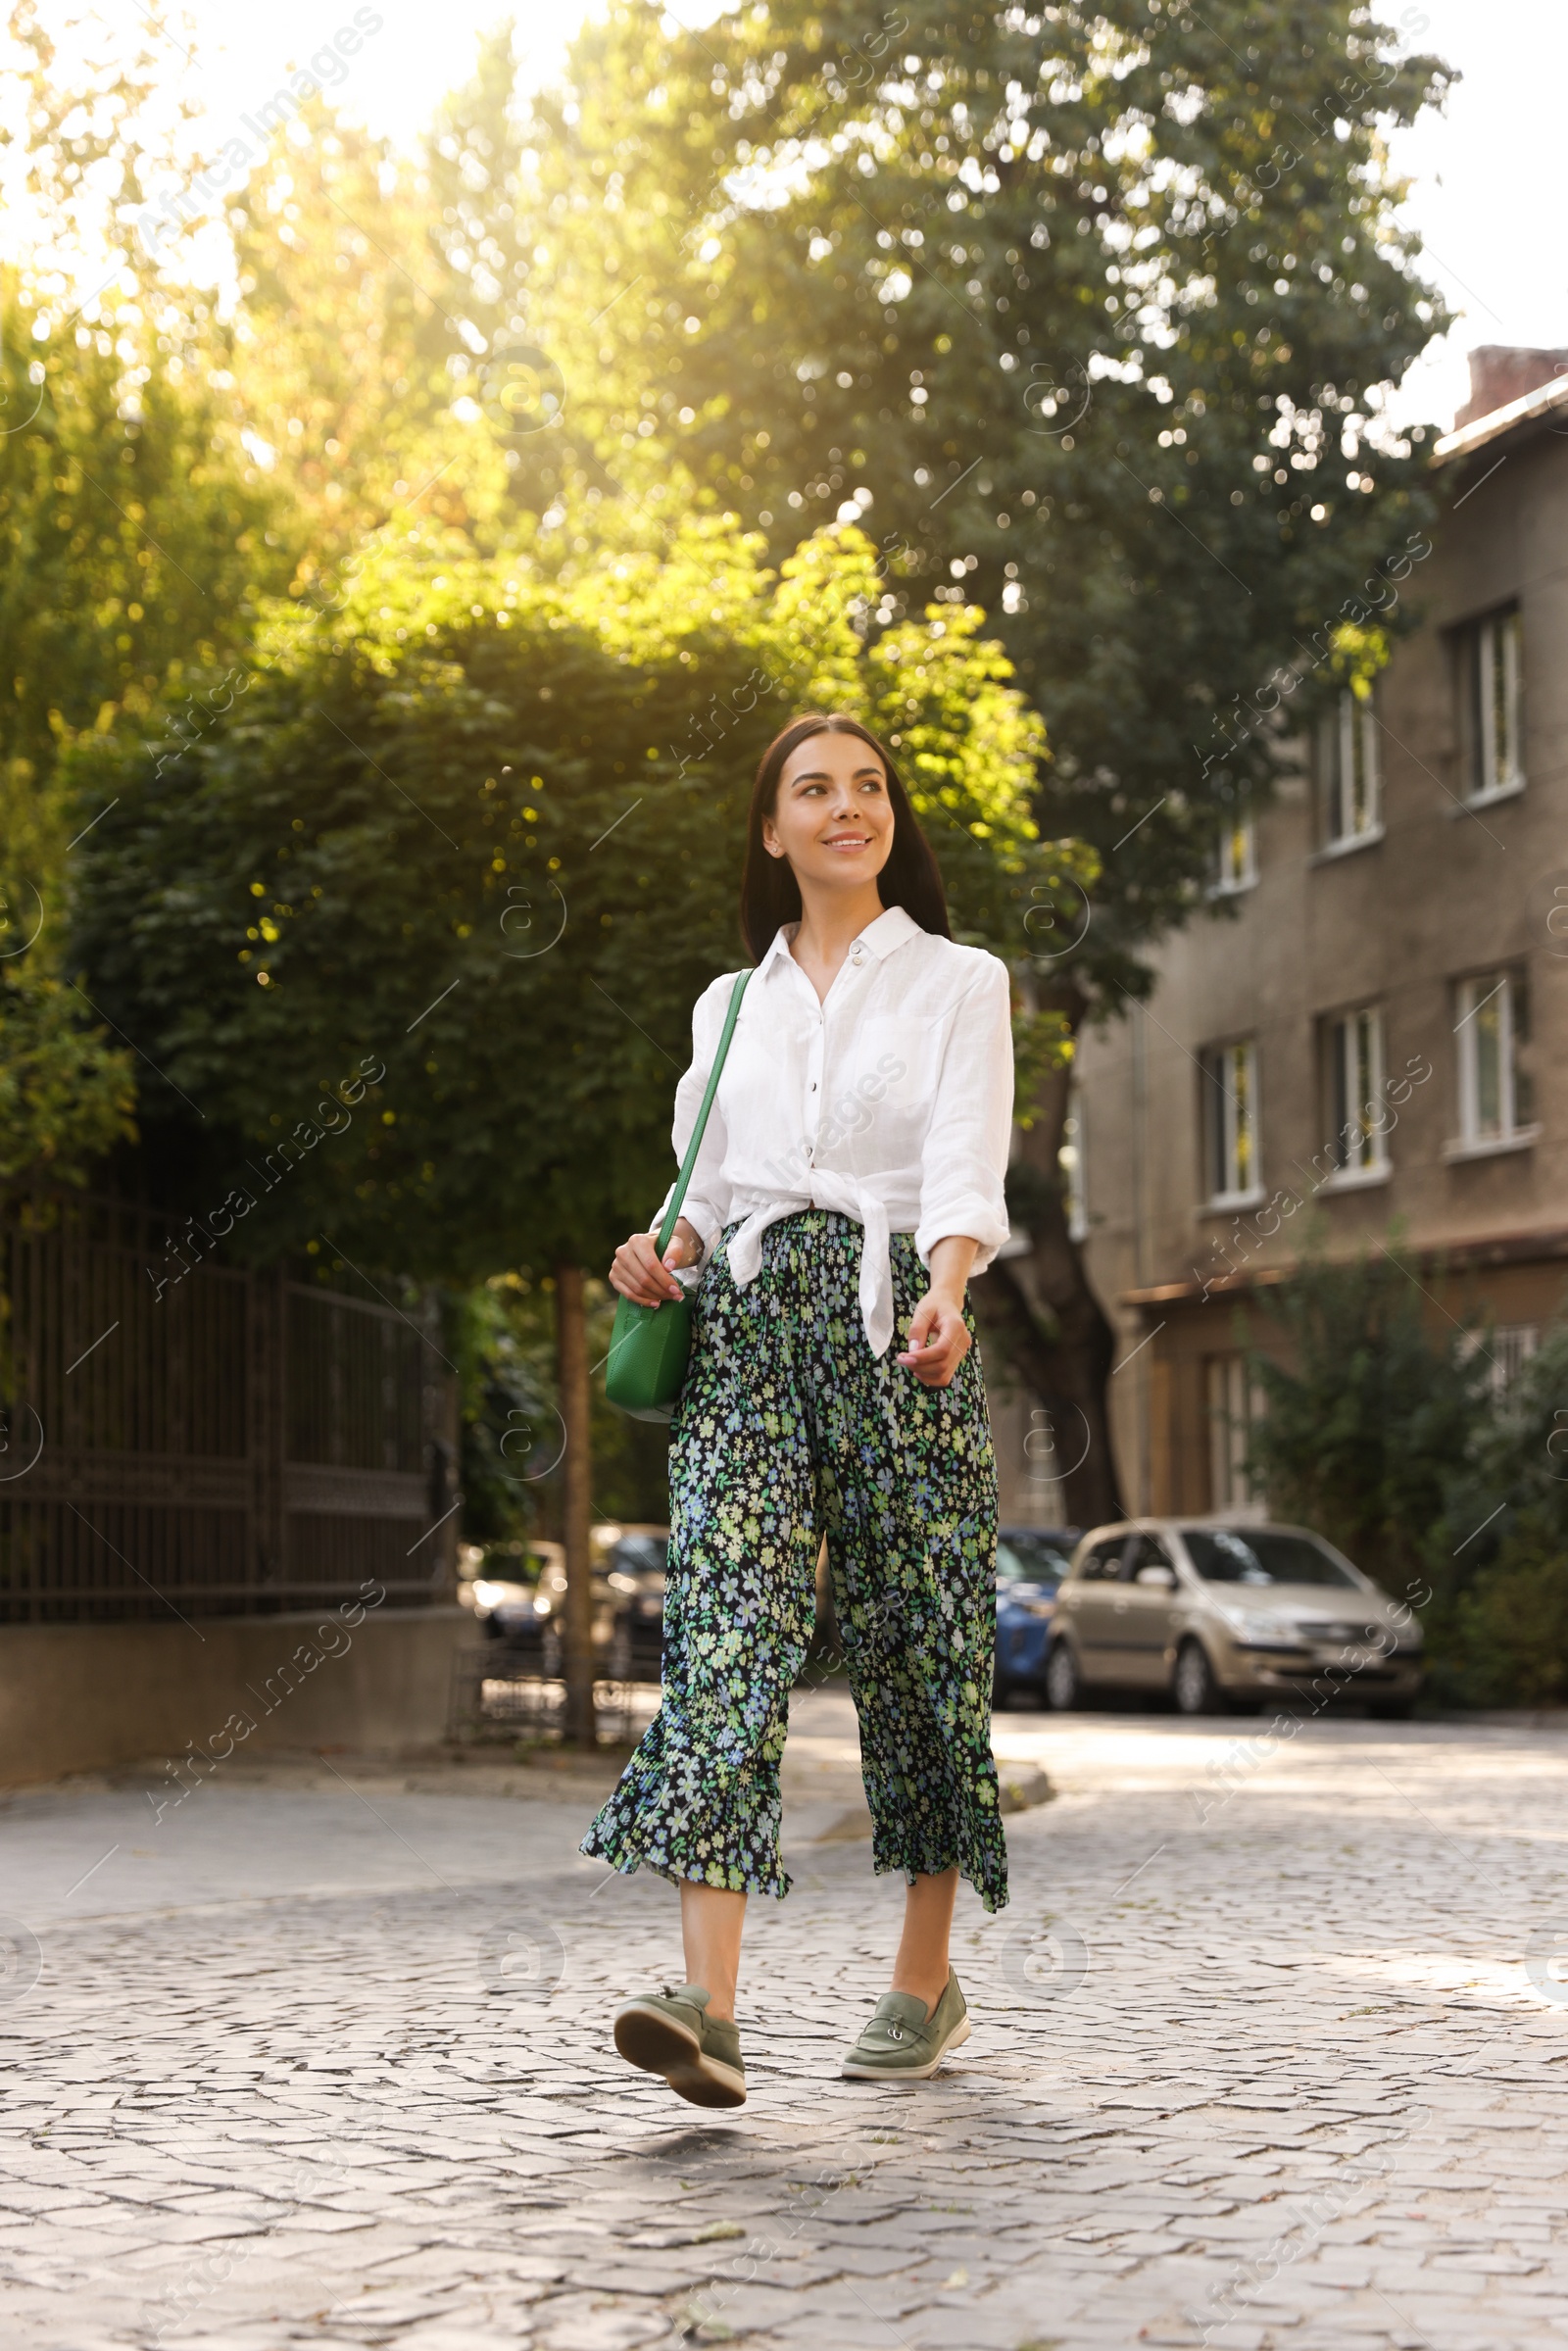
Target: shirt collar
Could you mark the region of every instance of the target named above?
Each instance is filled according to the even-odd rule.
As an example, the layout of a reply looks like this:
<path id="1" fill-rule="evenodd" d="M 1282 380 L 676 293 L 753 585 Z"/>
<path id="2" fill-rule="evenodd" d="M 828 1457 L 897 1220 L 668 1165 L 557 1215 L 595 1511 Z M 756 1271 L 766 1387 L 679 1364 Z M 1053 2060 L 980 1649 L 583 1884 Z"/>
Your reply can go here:
<path id="1" fill-rule="evenodd" d="M 902 906 L 886 909 L 863 930 L 854 944 L 863 946 L 880 961 L 912 937 L 920 935 L 921 928 Z M 799 925 L 793 922 L 780 926 L 758 967 L 758 978 L 763 977 L 778 959 L 792 961 L 791 947 Z"/>
<path id="2" fill-rule="evenodd" d="M 921 934 L 921 927 L 904 907 L 898 906 L 885 909 L 859 936 L 859 942 L 879 959 L 883 959 L 911 938 Z"/>

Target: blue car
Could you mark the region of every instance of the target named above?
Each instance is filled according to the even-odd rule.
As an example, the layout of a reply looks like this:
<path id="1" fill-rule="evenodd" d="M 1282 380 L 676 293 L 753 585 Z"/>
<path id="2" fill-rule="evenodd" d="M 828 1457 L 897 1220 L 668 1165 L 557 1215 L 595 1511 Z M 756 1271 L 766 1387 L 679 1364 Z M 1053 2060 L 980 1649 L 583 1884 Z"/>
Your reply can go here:
<path id="1" fill-rule="evenodd" d="M 1056 1591 L 1068 1569 L 1081 1530 L 1066 1528 L 1030 1529 L 1004 1528 L 1000 1531 L 996 1565 L 997 1628 L 993 1700 L 997 1708 L 1006 1706 L 1019 1691 L 1039 1706 L 1046 1705 L 1044 1680 Z"/>

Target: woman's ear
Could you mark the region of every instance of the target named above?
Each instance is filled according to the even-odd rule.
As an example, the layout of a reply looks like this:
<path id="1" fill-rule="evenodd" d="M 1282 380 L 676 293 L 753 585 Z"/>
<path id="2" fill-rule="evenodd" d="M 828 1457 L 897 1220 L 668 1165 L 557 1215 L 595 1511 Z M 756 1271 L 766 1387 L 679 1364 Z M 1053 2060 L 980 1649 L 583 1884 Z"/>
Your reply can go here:
<path id="1" fill-rule="evenodd" d="M 762 844 L 767 854 L 776 859 L 784 856 L 783 848 L 771 819 L 764 817 L 761 826 L 761 836 Z"/>

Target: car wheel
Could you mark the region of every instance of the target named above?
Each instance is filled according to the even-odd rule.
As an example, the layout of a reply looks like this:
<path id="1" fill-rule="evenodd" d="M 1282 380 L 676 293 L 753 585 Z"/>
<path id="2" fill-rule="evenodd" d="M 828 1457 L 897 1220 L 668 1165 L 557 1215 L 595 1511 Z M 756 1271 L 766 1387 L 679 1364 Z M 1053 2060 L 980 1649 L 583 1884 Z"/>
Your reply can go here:
<path id="1" fill-rule="evenodd" d="M 1370 1702 L 1367 1709 L 1369 1718 L 1376 1721 L 1397 1722 L 1410 1720 L 1412 1712 L 1412 1701 L 1392 1699 Z"/>
<path id="2" fill-rule="evenodd" d="M 1189 1638 L 1179 1649 L 1172 1680 L 1172 1694 L 1177 1711 L 1186 1716 L 1211 1715 L 1225 1710 L 1224 1696 L 1205 1650 L 1198 1640 Z"/>
<path id="3" fill-rule="evenodd" d="M 1044 1685 L 1047 1705 L 1052 1711 L 1062 1712 L 1074 1710 L 1081 1701 L 1082 1688 L 1076 1661 L 1066 1641 L 1058 1641 L 1052 1648 L 1047 1662 Z"/>

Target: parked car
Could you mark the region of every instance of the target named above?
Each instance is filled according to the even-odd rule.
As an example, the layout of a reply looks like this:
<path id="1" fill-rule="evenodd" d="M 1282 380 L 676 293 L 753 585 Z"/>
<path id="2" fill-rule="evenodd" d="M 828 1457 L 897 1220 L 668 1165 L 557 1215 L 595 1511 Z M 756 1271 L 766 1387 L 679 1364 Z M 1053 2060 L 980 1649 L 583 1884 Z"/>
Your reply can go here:
<path id="1" fill-rule="evenodd" d="M 1083 1538 L 1054 1597 L 1045 1671 L 1047 1702 L 1057 1711 L 1072 1708 L 1085 1690 L 1167 1692 L 1184 1715 L 1202 1715 L 1306 1691 L 1325 1696 L 1339 1690 L 1364 1698 L 1376 1717 L 1406 1716 L 1424 1681 L 1422 1631 L 1413 1616 L 1322 1538 L 1300 1527 L 1173 1519 L 1146 1520 L 1093 1530 Z"/>
<path id="2" fill-rule="evenodd" d="M 1043 1702 L 1046 1666 L 1056 1592 L 1069 1568 L 1079 1530 L 1066 1528 L 1007 1528 L 1000 1530 L 996 1569 L 997 1626 L 993 1698 L 995 1706 L 1005 1706 L 1016 1693 Z"/>
<path id="3" fill-rule="evenodd" d="M 605 1678 L 618 1681 L 659 1680 L 667 1528 L 627 1528 L 609 1522 L 591 1530 L 594 1592 L 593 1632 L 597 1668 Z M 472 1584 L 473 1604 L 488 1638 L 504 1645 L 507 1663 L 535 1669 L 547 1679 L 558 1678 L 563 1669 L 562 1622 L 566 1589 L 564 1547 L 551 1541 L 532 1544 L 532 1583 L 480 1577 Z"/>
<path id="4" fill-rule="evenodd" d="M 662 1616 L 669 1537 L 667 1529 L 647 1529 L 619 1533 L 608 1549 L 608 1583 L 616 1599 L 609 1672 L 613 1680 L 659 1682 L 662 1673 Z"/>
<path id="5" fill-rule="evenodd" d="M 508 1653 L 496 1666 L 541 1669 L 546 1630 L 553 1603 L 549 1590 L 551 1579 L 558 1579 L 564 1590 L 564 1552 L 561 1545 L 543 1540 L 527 1544 L 511 1544 L 473 1555 L 473 1573 L 460 1566 L 459 1598 L 473 1610 L 487 1641 L 502 1644 Z"/>

